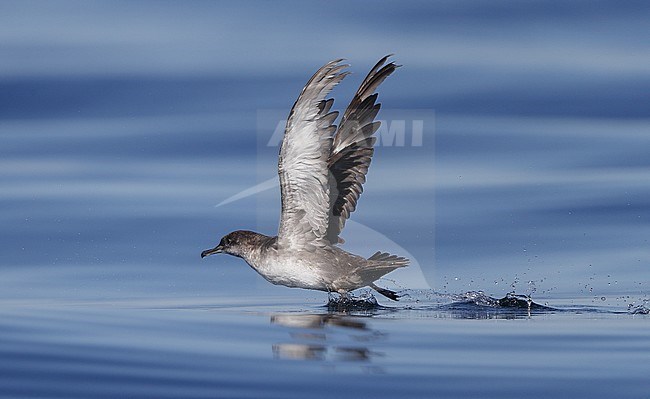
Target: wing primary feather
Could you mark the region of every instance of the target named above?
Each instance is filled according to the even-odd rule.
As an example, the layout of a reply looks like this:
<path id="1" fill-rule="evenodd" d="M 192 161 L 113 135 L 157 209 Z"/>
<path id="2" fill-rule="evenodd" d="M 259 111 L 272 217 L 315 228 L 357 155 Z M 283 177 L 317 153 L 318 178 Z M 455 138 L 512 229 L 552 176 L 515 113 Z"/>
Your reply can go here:
<path id="1" fill-rule="evenodd" d="M 351 213 L 355 210 L 359 198 L 363 190 L 362 186 L 366 180 L 366 175 L 374 153 L 373 147 L 376 141 L 374 135 L 382 123 L 374 120 L 382 105 L 376 102 L 378 95 L 375 91 L 379 85 L 400 66 L 392 62 L 386 63 L 391 55 L 387 55 L 378 61 L 371 69 L 363 81 L 343 114 L 337 131 L 333 139 L 331 151 L 328 161 L 329 177 L 329 221 L 327 231 L 327 239 L 333 246 L 341 241 L 339 235 Z"/>

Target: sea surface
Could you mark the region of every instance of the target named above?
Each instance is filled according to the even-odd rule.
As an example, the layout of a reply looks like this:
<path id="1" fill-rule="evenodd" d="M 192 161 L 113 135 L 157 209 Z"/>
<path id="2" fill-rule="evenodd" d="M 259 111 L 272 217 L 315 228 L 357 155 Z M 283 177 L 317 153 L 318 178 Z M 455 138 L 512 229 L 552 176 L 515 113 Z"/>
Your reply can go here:
<path id="1" fill-rule="evenodd" d="M 398 3 L 174 2 L 0 1 L 0 398 L 507 398 L 650 398 L 650 83 L 649 6 L 644 2 L 402 2 Z M 389 53 L 402 66 L 380 88 L 382 128 L 364 192 L 343 234 L 345 250 L 368 256 L 379 249 L 411 258 L 412 265 L 379 281 L 404 296 L 397 303 L 360 289 L 363 306 L 333 306 L 326 293 L 271 286 L 239 259 L 223 255 L 201 259 L 199 254 L 234 229 L 250 229 L 271 235 L 276 233 L 280 207 L 276 167 L 284 119 L 309 76 L 323 63 L 343 56 L 353 72 L 334 92 L 336 109 L 344 108 L 368 69 L 380 58 Z"/>

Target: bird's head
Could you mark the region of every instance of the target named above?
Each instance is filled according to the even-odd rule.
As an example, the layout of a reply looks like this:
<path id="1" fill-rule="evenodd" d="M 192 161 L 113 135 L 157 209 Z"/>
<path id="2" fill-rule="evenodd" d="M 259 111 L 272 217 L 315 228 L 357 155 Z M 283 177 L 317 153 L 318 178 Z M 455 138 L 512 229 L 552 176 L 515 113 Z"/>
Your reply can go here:
<path id="1" fill-rule="evenodd" d="M 222 238 L 217 246 L 211 249 L 207 249 L 201 253 L 201 257 L 203 258 L 212 254 L 223 253 L 245 258 L 247 254 L 254 249 L 259 239 L 260 234 L 251 231 L 239 230 L 228 234 Z"/>

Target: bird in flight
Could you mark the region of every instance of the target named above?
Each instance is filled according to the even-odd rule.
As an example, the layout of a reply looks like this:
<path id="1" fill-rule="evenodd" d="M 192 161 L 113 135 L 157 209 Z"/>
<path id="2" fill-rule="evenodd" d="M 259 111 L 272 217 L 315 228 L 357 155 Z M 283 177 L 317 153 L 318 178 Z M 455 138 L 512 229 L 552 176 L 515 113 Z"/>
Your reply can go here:
<path id="1" fill-rule="evenodd" d="M 343 298 L 357 288 L 368 287 L 393 300 L 400 298 L 396 292 L 375 285 L 375 281 L 391 271 L 408 265 L 408 259 L 379 251 L 368 258 L 349 253 L 338 246 L 344 242 L 339 236 L 347 220 L 356 207 L 374 151 L 375 135 L 381 124 L 375 120 L 380 108 L 375 91 L 382 82 L 399 67 L 386 56 L 373 67 L 363 81 L 343 115 L 338 126 L 334 125 L 339 113 L 331 110 L 334 99 L 325 99 L 332 89 L 348 75 L 342 59 L 334 60 L 321 67 L 307 82 L 289 114 L 279 155 L 278 169 L 281 191 L 281 218 L 277 236 L 269 236 L 252 231 L 238 230 L 225 235 L 216 247 L 203 251 L 201 257 L 219 253 L 224 253 L 243 258 L 251 267 L 268 281 L 277 285 L 339 293 Z"/>

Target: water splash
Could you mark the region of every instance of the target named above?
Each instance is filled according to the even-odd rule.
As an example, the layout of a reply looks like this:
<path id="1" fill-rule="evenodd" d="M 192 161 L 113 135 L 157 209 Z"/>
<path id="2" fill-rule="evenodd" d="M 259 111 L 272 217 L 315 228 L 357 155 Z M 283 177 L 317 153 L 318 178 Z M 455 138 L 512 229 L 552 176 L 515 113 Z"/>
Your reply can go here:
<path id="1" fill-rule="evenodd" d="M 638 315 L 636 314 L 642 315 L 646 315 L 650 314 L 650 308 L 648 305 L 648 300 L 644 298 L 643 303 L 639 304 L 637 304 L 633 302 L 628 305 L 628 312 L 629 314 Z"/>
<path id="2" fill-rule="evenodd" d="M 328 302 L 326 306 L 329 312 L 335 312 L 366 311 L 382 308 L 375 297 L 369 291 L 356 296 L 349 293 L 346 295 L 341 295 L 330 293 L 328 295 Z"/>
<path id="3" fill-rule="evenodd" d="M 525 309 L 529 310 L 540 310 L 544 309 L 549 310 L 554 309 L 534 302 L 530 295 L 523 295 L 512 292 L 507 293 L 503 298 L 498 299 L 490 296 L 481 291 L 470 291 L 462 294 L 453 295 L 456 302 L 467 304 L 471 304 L 479 306 L 497 308 Z"/>

